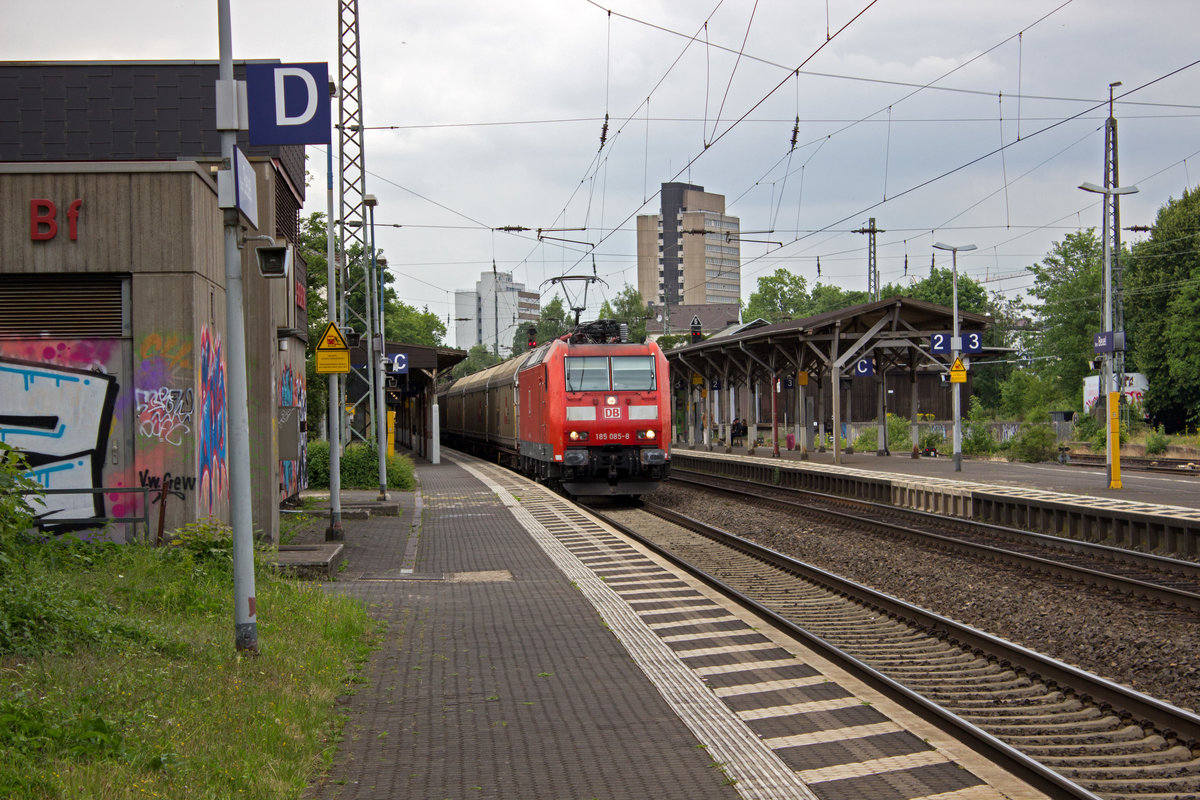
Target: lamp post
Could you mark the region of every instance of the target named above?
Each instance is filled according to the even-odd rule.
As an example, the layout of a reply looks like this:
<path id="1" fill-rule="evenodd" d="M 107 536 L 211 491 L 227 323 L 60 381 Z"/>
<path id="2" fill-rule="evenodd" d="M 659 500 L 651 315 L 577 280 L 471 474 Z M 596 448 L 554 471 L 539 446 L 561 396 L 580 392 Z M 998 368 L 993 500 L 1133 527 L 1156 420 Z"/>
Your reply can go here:
<path id="1" fill-rule="evenodd" d="M 953 328 L 951 346 L 954 363 L 958 363 L 961 356 L 961 339 L 959 321 L 956 256 L 958 251 L 971 251 L 978 248 L 973 244 L 954 246 L 936 242 L 932 245 L 935 249 L 946 250 L 952 252 Z M 962 453 L 961 448 L 962 435 L 961 414 L 961 384 L 953 382 L 952 389 L 953 441 L 953 460 L 955 472 L 961 472 Z"/>
<path id="2" fill-rule="evenodd" d="M 375 238 L 375 208 L 378 202 L 374 195 L 366 194 L 362 200 L 369 211 L 370 265 L 366 309 L 370 336 L 367 368 L 370 374 L 375 420 L 378 462 L 379 500 L 387 500 L 386 452 L 386 411 L 383 399 L 383 366 L 386 347 L 381 327 L 376 325 L 378 314 L 378 305 L 373 298 L 373 290 L 376 284 L 377 253 Z"/>
<path id="3" fill-rule="evenodd" d="M 1078 187 L 1082 190 L 1103 195 L 1103 212 L 1102 231 L 1104 260 L 1103 269 L 1103 323 L 1105 332 L 1112 336 L 1113 316 L 1111 245 L 1109 234 L 1109 206 L 1115 196 L 1139 192 L 1137 186 L 1123 187 L 1101 187 L 1086 181 Z M 1122 488 L 1119 469 L 1119 456 L 1114 460 L 1114 425 L 1113 416 L 1119 406 L 1120 387 L 1114 387 L 1113 373 L 1114 349 L 1104 352 L 1104 365 L 1101 376 L 1100 395 L 1106 399 L 1107 418 L 1106 423 L 1106 475 L 1109 488 L 1116 489 Z M 1119 446 L 1119 427 L 1116 440 Z"/>

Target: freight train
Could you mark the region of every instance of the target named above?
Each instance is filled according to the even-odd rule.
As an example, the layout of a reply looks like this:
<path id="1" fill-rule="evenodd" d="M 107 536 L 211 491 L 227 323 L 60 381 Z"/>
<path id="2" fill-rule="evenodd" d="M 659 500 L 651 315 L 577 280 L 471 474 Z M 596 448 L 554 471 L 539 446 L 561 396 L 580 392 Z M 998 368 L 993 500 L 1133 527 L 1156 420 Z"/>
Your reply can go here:
<path id="1" fill-rule="evenodd" d="M 670 474 L 669 440 L 671 403 L 667 360 L 656 343 L 628 343 L 625 325 L 607 319 L 578 325 L 574 331 L 505 362 L 461 378 L 438 392 L 442 440 L 449 446 L 497 458 L 530 477 L 572 495 L 639 495 L 652 491 Z"/>

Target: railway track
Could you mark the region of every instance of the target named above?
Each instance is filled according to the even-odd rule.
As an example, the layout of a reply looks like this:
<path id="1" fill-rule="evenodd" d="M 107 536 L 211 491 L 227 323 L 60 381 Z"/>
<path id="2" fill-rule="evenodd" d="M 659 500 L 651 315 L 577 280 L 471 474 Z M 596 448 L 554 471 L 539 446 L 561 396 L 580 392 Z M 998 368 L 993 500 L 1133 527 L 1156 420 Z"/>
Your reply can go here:
<path id="1" fill-rule="evenodd" d="M 1191 475 L 1200 476 L 1200 460 L 1163 457 L 1122 456 L 1120 460 L 1121 468 L 1142 471 L 1146 471 L 1178 475 Z M 1106 456 L 1102 454 L 1071 452 L 1068 463 L 1073 466 L 1102 467 L 1106 466 Z"/>
<path id="2" fill-rule="evenodd" d="M 1007 563 L 1051 577 L 1104 588 L 1200 614 L 1200 563 L 1182 560 L 995 525 L 833 495 L 676 471 L 671 481 L 806 515 L 818 517 L 857 529 L 869 529 L 881 535 L 916 540 L 937 549 L 997 563 Z"/>
<path id="3" fill-rule="evenodd" d="M 1019 762 L 1029 761 L 1065 780 L 1055 794 L 1079 797 L 1097 796 L 1113 800 L 1159 800 L 1200 797 L 1200 717 L 1055 660 L 949 620 L 679 514 L 647 504 L 642 509 L 593 511 L 635 538 L 799 636 L 906 705 L 957 730 L 980 750 L 995 740 L 1001 755 L 1010 748 Z M 1084 787 L 1077 795 L 1071 785 Z"/>

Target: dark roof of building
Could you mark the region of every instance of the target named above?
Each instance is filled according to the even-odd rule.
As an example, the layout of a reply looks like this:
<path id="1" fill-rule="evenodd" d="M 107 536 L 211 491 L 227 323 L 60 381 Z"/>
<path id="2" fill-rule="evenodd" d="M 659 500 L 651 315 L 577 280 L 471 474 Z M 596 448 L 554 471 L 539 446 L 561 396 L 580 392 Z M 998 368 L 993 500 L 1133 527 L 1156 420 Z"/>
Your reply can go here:
<path id="1" fill-rule="evenodd" d="M 655 305 L 649 308 L 649 317 L 646 330 L 648 335 L 659 335 L 665 333 L 669 311 L 670 331 L 673 334 L 685 334 L 689 332 L 693 318 L 699 318 L 702 333 L 710 333 L 721 330 L 740 321 L 740 307 L 736 304 L 673 304 L 669 306 Z"/>
<path id="2" fill-rule="evenodd" d="M 161 61 L 0 62 L 0 162 L 208 160 L 221 158 L 220 135 L 215 126 L 215 85 L 219 68 L 217 61 Z M 303 201 L 305 182 L 303 145 L 250 146 L 246 132 L 239 132 L 239 147 L 250 157 L 276 157 Z M 244 79 L 246 60 L 234 63 L 234 78 Z M 260 63 L 279 63 L 276 58 Z"/>

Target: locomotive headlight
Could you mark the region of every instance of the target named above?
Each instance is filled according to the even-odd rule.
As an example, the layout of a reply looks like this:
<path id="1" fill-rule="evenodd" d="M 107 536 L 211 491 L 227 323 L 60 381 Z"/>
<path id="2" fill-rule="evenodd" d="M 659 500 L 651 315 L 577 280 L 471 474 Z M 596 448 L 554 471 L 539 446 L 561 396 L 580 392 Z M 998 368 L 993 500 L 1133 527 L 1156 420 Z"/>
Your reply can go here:
<path id="1" fill-rule="evenodd" d="M 613 406 L 617 405 L 618 401 L 617 397 L 610 395 L 605 398 L 605 403 L 609 406 Z"/>
<path id="2" fill-rule="evenodd" d="M 640 440 L 654 440 L 656 437 L 656 431 L 652 429 L 645 430 L 637 430 L 637 438 Z"/>
<path id="3" fill-rule="evenodd" d="M 571 430 L 568 434 L 568 439 L 573 442 L 578 441 L 586 441 L 588 438 L 588 431 L 581 431 Z"/>

